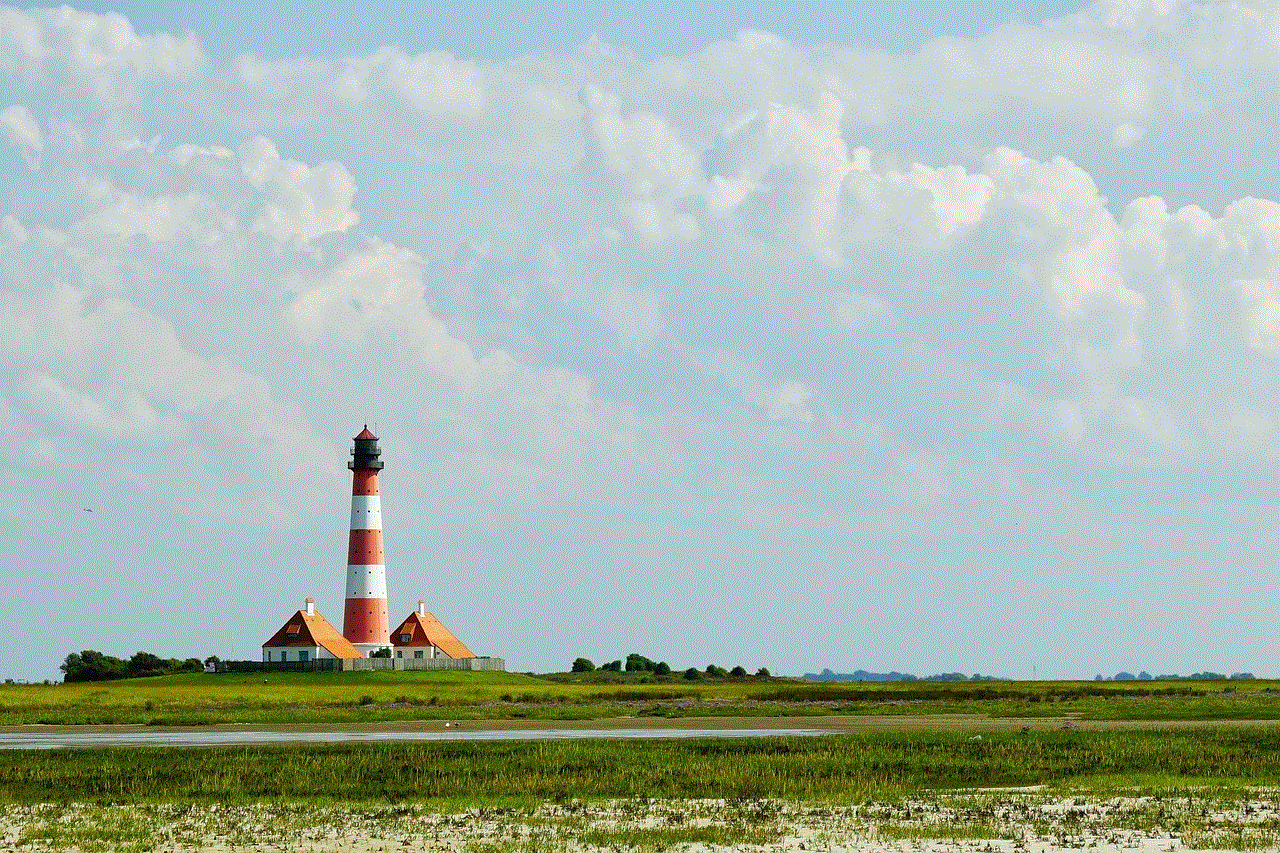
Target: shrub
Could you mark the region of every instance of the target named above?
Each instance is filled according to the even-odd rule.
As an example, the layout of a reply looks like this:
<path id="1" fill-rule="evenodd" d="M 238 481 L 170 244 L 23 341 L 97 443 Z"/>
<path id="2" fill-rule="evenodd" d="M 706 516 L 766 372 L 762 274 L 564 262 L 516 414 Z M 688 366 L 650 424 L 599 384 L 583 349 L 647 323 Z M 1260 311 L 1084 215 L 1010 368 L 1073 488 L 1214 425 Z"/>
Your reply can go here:
<path id="1" fill-rule="evenodd" d="M 655 667 L 655 663 L 651 660 L 637 653 L 631 653 L 627 655 L 625 666 L 626 672 L 652 672 Z"/>
<path id="2" fill-rule="evenodd" d="M 573 662 L 571 666 L 571 672 L 577 673 L 590 672 L 594 671 L 596 667 L 592 661 L 584 657 L 578 657 Z"/>
<path id="3" fill-rule="evenodd" d="M 64 675 L 64 681 L 69 682 L 96 681 L 117 679 L 126 677 L 126 661 L 94 650 L 83 650 L 82 652 L 68 654 L 60 667 Z"/>
<path id="4" fill-rule="evenodd" d="M 688 680 L 697 680 L 702 677 L 702 673 L 695 667 L 690 667 L 684 672 L 683 677 Z"/>

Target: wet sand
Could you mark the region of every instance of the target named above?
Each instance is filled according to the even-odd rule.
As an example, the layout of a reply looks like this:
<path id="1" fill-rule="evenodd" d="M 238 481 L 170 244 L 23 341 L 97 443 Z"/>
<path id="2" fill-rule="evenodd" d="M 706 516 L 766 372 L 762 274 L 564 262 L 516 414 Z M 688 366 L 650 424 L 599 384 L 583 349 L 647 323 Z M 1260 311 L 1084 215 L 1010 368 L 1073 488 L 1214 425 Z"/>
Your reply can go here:
<path id="1" fill-rule="evenodd" d="M 630 717 L 588 720 L 527 720 L 523 719 L 258 725 L 234 724 L 177 727 L 130 725 L 96 726 L 55 726 L 37 725 L 0 727 L 0 750 L 151 746 L 196 747 L 285 743 L 316 743 L 394 741 L 526 740 L 551 739 L 809 736 L 878 731 L 955 731 L 975 734 L 1056 729 L 1089 730 L 1263 726 L 1280 726 L 1280 720 L 1140 721 L 1084 721 L 1072 718 L 995 718 L 982 715 L 954 714 L 948 715 L 803 716 L 789 717 L 690 717 L 676 718 Z"/>

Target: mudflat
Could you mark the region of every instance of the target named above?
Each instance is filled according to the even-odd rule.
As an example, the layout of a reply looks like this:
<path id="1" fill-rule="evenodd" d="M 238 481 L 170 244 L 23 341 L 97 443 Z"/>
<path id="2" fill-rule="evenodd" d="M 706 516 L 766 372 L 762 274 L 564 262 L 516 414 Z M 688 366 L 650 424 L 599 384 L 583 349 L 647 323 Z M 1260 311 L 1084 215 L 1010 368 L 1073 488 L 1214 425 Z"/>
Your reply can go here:
<path id="1" fill-rule="evenodd" d="M 93 735 L 94 745 L 112 746 L 111 736 L 135 733 L 172 734 L 178 746 L 185 732 L 334 734 L 336 739 L 347 733 L 377 733 L 392 741 L 396 732 L 413 735 L 425 732 L 447 733 L 451 739 L 464 740 L 469 736 L 508 732 L 513 733 L 597 732 L 604 736 L 614 732 L 656 731 L 739 731 L 765 734 L 804 731 L 841 733 L 907 731 L 996 732 L 1076 729 L 1089 731 L 1280 726 L 1280 720 L 1234 719 L 1165 720 L 1087 720 L 1071 714 L 1058 718 L 1032 717 L 995 717 L 983 714 L 920 714 L 912 715 L 743 716 L 674 717 L 621 717 L 579 720 L 541 719 L 519 719 L 391 721 L 356 723 L 216 724 L 195 726 L 119 725 L 36 725 L 0 726 L 0 745 L 6 737 L 38 732 L 53 735 Z"/>
<path id="2" fill-rule="evenodd" d="M 242 806 L 17 806 L 0 812 L 0 843 L 26 850 L 185 850 L 254 852 L 307 850 L 313 853 L 371 853 L 398 850 L 471 851 L 553 851 L 583 853 L 606 850 L 761 851 L 845 851 L 849 853 L 1055 853 L 1087 849 L 1101 853 L 1177 853 L 1184 850 L 1247 849 L 1274 846 L 1273 826 L 1279 818 L 1274 797 L 1259 797 L 1230 804 L 1184 796 L 1173 800 L 1145 797 L 1094 799 L 1049 795 L 1032 789 L 940 794 L 891 803 L 809 804 L 772 800 L 625 800 L 602 803 L 550 803 L 526 809 L 476 807 L 456 812 L 434 811 L 411 805 L 356 808 L 261 804 Z"/>

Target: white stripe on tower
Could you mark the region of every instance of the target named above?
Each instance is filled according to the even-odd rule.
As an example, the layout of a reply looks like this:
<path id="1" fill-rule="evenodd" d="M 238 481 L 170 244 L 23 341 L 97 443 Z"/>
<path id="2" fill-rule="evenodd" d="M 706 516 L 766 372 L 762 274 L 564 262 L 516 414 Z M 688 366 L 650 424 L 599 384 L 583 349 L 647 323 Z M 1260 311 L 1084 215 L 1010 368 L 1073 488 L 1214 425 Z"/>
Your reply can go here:
<path id="1" fill-rule="evenodd" d="M 366 427 L 356 438 L 349 467 L 353 473 L 353 480 L 345 610 L 343 626 L 343 636 L 366 652 L 389 645 L 390 640 L 378 475 L 383 466 L 376 436 Z"/>

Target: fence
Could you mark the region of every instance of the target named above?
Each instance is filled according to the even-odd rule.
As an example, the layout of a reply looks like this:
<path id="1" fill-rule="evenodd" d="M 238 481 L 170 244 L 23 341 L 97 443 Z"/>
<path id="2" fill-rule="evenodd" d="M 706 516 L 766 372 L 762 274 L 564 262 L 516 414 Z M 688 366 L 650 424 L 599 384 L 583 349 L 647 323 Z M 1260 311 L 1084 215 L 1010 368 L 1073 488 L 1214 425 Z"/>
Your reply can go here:
<path id="1" fill-rule="evenodd" d="M 439 657 L 435 658 L 368 658 L 346 659 L 324 658 L 302 661 L 219 661 L 215 671 L 222 673 L 267 672 L 309 672 L 399 670 L 417 671 L 426 670 L 505 671 L 505 660 L 501 658 L 485 657 L 454 659 Z"/>

